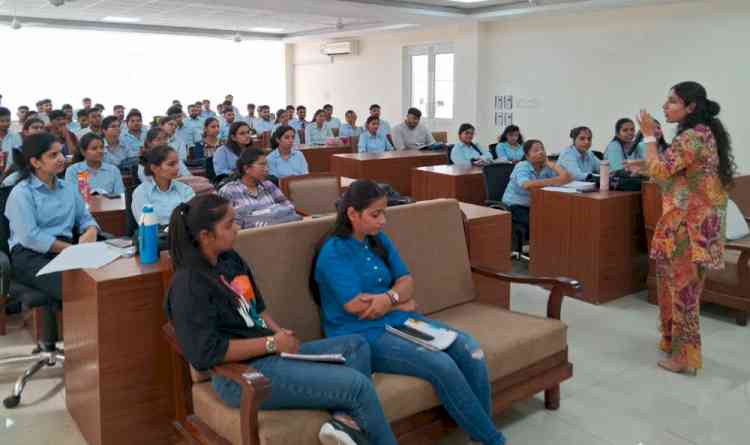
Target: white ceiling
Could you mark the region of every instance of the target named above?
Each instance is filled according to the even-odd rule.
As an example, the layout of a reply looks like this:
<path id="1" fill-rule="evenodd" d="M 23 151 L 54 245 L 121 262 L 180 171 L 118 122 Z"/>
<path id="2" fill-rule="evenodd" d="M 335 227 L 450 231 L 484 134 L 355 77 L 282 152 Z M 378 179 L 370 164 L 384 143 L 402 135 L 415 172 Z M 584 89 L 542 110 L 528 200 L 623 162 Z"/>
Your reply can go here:
<path id="1" fill-rule="evenodd" d="M 664 3 L 681 0 L 535 0 L 532 6 L 528 0 L 486 0 L 469 3 L 452 0 L 411 0 L 407 1 L 389 0 L 66 0 L 64 5 L 55 8 L 48 0 L 0 0 L 0 22 L 10 22 L 11 16 L 17 15 L 22 23 L 43 26 L 64 26 L 76 28 L 114 29 L 189 34 L 199 34 L 223 37 L 238 32 L 250 36 L 276 39 L 318 35 L 330 35 L 338 32 L 371 31 L 383 30 L 387 26 L 398 28 L 404 25 L 420 26 L 463 21 L 490 20 L 509 14 L 550 11 L 575 7 L 579 8 L 624 6 L 629 4 Z M 130 17 L 141 19 L 135 24 L 110 24 L 100 21 L 106 16 Z M 279 32 L 270 32 L 268 28 L 278 28 Z M 260 31 L 255 28 L 266 28 Z"/>

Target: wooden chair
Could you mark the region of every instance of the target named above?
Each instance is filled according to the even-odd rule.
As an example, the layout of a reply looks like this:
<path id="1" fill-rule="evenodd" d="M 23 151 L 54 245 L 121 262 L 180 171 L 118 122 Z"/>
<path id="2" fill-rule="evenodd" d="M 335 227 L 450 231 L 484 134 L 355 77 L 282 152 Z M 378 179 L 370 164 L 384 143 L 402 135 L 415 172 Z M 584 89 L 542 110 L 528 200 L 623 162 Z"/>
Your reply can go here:
<path id="1" fill-rule="evenodd" d="M 729 308 L 735 311 L 736 324 L 746 327 L 750 310 L 750 235 L 740 240 L 726 242 L 725 265 L 724 271 L 712 271 L 708 272 L 704 290 L 700 301 L 712 303 Z M 653 183 L 644 183 L 642 195 L 646 236 L 649 243 L 653 236 L 655 226 L 662 214 L 661 195 L 658 186 Z M 735 178 L 735 187 L 730 192 L 730 198 L 736 203 L 746 220 L 750 221 L 750 175 L 746 175 Z M 657 304 L 657 287 L 655 262 L 649 261 L 648 288 L 648 298 L 650 303 Z"/>
<path id="2" fill-rule="evenodd" d="M 307 175 L 285 177 L 280 180 L 280 187 L 285 196 L 294 203 L 296 209 L 299 214 L 305 216 L 317 215 L 331 213 L 335 212 L 335 202 L 341 195 L 341 181 L 339 176 L 335 176 L 328 173 L 311 173 Z"/>

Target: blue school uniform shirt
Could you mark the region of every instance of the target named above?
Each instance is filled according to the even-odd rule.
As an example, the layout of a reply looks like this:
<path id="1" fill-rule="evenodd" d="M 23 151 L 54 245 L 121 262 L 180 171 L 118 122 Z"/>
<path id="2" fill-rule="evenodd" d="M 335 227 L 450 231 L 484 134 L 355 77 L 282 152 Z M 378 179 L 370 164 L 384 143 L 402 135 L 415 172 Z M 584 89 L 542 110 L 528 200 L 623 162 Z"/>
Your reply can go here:
<path id="1" fill-rule="evenodd" d="M 145 142 L 146 137 L 148 130 L 144 127 L 142 127 L 140 133 L 137 135 L 135 135 L 129 131 L 127 127 L 120 133 L 120 144 L 124 146 L 132 153 L 138 154 L 143 146 Z"/>
<path id="2" fill-rule="evenodd" d="M 545 165 L 541 171 L 537 173 L 530 162 L 526 161 L 520 161 L 513 169 L 510 180 L 502 198 L 502 202 L 508 206 L 515 205 L 530 206 L 530 193 L 521 186 L 526 182 L 532 180 L 550 179 L 558 176 L 556 172 Z"/>
<path id="3" fill-rule="evenodd" d="M 22 143 L 22 139 L 19 133 L 8 130 L 6 134 L 1 143 L 3 151 L 7 153 L 6 160 L 6 166 L 10 166 L 12 163 L 12 150 L 16 148 L 21 147 Z"/>
<path id="4" fill-rule="evenodd" d="M 377 134 L 383 134 L 381 135 L 385 136 L 389 135 L 391 132 L 391 127 L 390 123 L 386 120 L 381 118 L 380 117 L 379 122 L 380 123 Z"/>
<path id="5" fill-rule="evenodd" d="M 167 142 L 167 144 L 174 149 L 178 154 L 179 159 L 182 161 L 186 161 L 188 157 L 188 153 L 189 151 L 188 146 L 190 145 L 189 142 L 182 138 L 184 137 L 182 136 L 189 137 L 189 134 L 185 132 L 182 133 L 182 135 L 176 132 Z"/>
<path id="6" fill-rule="evenodd" d="M 609 161 L 609 170 L 612 172 L 624 169 L 624 160 L 640 160 L 645 159 L 645 151 L 640 145 L 636 146 L 632 152 L 628 155 L 625 155 L 622 146 L 618 140 L 612 140 L 607 146 L 604 153 L 604 159 Z"/>
<path id="7" fill-rule="evenodd" d="M 134 159 L 139 157 L 138 151 L 132 150 L 119 142 L 117 146 L 111 146 L 105 137 L 104 142 L 104 147 L 103 162 L 111 164 L 118 168 L 122 166 L 125 161 L 129 159 Z"/>
<path id="8" fill-rule="evenodd" d="M 265 120 L 261 118 L 255 120 L 254 124 L 254 128 L 258 134 L 266 132 L 272 132 L 274 128 L 274 122 L 270 120 Z"/>
<path id="9" fill-rule="evenodd" d="M 69 131 L 75 134 L 76 133 L 81 130 L 80 124 L 76 121 L 72 121 L 66 125 Z"/>
<path id="10" fill-rule="evenodd" d="M 238 157 L 232 150 L 225 145 L 223 145 L 216 150 L 213 157 L 213 162 L 215 174 L 216 176 L 225 174 L 227 175 L 232 173 L 236 168 L 236 164 Z"/>
<path id="11" fill-rule="evenodd" d="M 92 192 L 94 191 L 105 194 L 120 194 L 124 193 L 124 185 L 121 174 L 118 168 L 108 163 L 102 162 L 99 169 L 91 168 L 84 160 L 68 167 L 65 174 L 65 178 L 66 182 L 77 188 L 78 186 L 78 173 L 88 171 L 88 180 L 89 186 Z"/>
<path id="12" fill-rule="evenodd" d="M 217 115 L 214 111 L 210 111 L 202 110 L 200 114 L 201 118 L 205 120 L 206 119 L 210 117 L 212 117 L 216 118 L 217 116 Z"/>
<path id="13" fill-rule="evenodd" d="M 384 293 L 390 289 L 395 281 L 405 276 L 409 275 L 409 271 L 392 242 L 384 233 L 380 232 L 376 236 L 385 249 L 388 261 L 388 265 L 374 253 L 368 243 L 359 241 L 351 237 L 341 237 L 333 236 L 326 241 L 321 249 L 315 265 L 314 276 L 319 288 L 323 315 L 323 328 L 326 336 L 330 337 L 353 334 L 361 334 L 371 342 L 384 333 L 386 325 L 402 325 L 412 313 L 401 311 L 391 311 L 379 320 L 361 320 L 355 315 L 348 313 L 343 306 L 361 293 L 374 294 Z"/>
<path id="14" fill-rule="evenodd" d="M 340 130 L 339 137 L 358 137 L 366 131 L 361 127 L 353 127 L 348 123 L 342 125 Z"/>
<path id="15" fill-rule="evenodd" d="M 312 123 L 308 125 L 305 130 L 305 138 L 306 144 L 311 145 L 325 145 L 326 139 L 333 137 L 333 133 L 329 126 L 325 122 L 322 127 L 323 128 L 318 128 L 317 124 Z"/>
<path id="16" fill-rule="evenodd" d="M 326 122 L 331 129 L 340 129 L 342 125 L 341 120 L 335 117 L 331 117 L 331 119 Z"/>
<path id="17" fill-rule="evenodd" d="M 524 158 L 524 153 L 522 144 L 517 145 L 516 147 L 512 147 L 511 145 L 506 142 L 500 142 L 496 147 L 496 153 L 500 159 L 504 159 L 509 161 L 518 162 L 522 161 Z"/>
<path id="18" fill-rule="evenodd" d="M 6 205 L 5 214 L 8 219 L 10 228 L 9 245 L 10 249 L 19 244 L 38 253 L 47 253 L 57 237 L 72 238 L 74 226 L 82 233 L 91 226 L 99 227 L 87 208 L 77 188 L 56 177 L 55 189 L 51 189 L 34 175 L 16 184 L 10 194 Z"/>
<path id="19" fill-rule="evenodd" d="M 558 164 L 571 174 L 575 180 L 582 181 L 586 179 L 590 174 L 599 172 L 600 166 L 600 162 L 590 149 L 582 154 L 573 146 L 569 146 L 561 151 L 558 160 Z"/>
<path id="20" fill-rule="evenodd" d="M 453 163 L 457 165 L 472 166 L 472 159 L 480 159 L 491 162 L 493 160 L 491 154 L 487 149 L 475 144 L 479 151 L 479 152 L 473 147 L 460 141 L 454 145 L 451 151 L 450 158 Z"/>
<path id="21" fill-rule="evenodd" d="M 271 152 L 267 157 L 267 161 L 270 174 L 278 178 L 293 176 L 307 175 L 309 171 L 308 165 L 304 155 L 301 150 L 292 149 L 288 159 L 284 160 L 277 149 Z"/>
<path id="22" fill-rule="evenodd" d="M 308 121 L 304 120 L 305 121 L 298 119 L 294 119 L 290 120 L 289 125 L 299 131 L 310 124 Z"/>
<path id="23" fill-rule="evenodd" d="M 294 134 L 294 143 L 295 145 L 299 145 L 301 144 L 299 134 L 295 129 Z M 283 125 L 279 123 L 274 125 L 271 133 L 274 134 L 277 129 L 278 128 L 282 126 Z"/>
<path id="24" fill-rule="evenodd" d="M 167 191 L 161 191 L 153 180 L 147 179 L 138 186 L 133 193 L 131 211 L 137 223 L 139 221 L 144 206 L 148 204 L 152 206 L 157 217 L 159 225 L 165 226 L 168 225 L 172 212 L 179 204 L 189 201 L 195 194 L 192 188 L 188 185 L 178 181 L 172 180 Z"/>
<path id="25" fill-rule="evenodd" d="M 220 127 L 219 134 L 218 136 L 220 140 L 225 141 L 227 140 L 229 136 L 229 132 L 231 124 L 235 122 L 229 123 L 228 123 L 223 119 L 224 118 L 220 119 Z"/>
<path id="26" fill-rule="evenodd" d="M 184 119 L 183 120 L 183 127 L 177 129 L 178 132 L 182 131 L 184 140 L 188 141 L 190 146 L 194 146 L 194 145 L 202 140 L 203 127 L 204 123 L 204 119 L 198 117 L 194 119 L 189 117 Z"/>
<path id="27" fill-rule="evenodd" d="M 388 151 L 393 151 L 393 147 L 385 136 L 379 133 L 373 135 L 369 132 L 363 132 L 358 139 L 358 152 L 363 153 L 376 153 Z"/>

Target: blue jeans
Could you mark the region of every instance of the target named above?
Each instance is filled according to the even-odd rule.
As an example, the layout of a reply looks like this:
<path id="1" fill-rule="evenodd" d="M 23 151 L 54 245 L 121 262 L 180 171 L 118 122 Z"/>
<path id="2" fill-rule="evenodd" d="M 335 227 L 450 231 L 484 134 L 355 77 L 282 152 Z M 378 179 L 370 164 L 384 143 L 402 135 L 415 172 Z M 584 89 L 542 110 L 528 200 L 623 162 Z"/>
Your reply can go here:
<path id="1" fill-rule="evenodd" d="M 247 363 L 270 379 L 272 387 L 270 397 L 261 403 L 260 410 L 306 409 L 324 409 L 336 414 L 345 414 L 351 416 L 365 433 L 372 444 L 385 445 L 397 445 L 396 439 L 384 414 L 371 380 L 371 356 L 368 344 L 361 336 L 351 335 L 309 342 L 302 344 L 298 353 L 307 354 L 326 354 L 339 353 L 344 355 L 347 361 L 344 365 L 288 360 L 276 355 L 258 358 Z M 223 402 L 232 407 L 239 408 L 241 397 L 241 387 L 233 381 L 214 375 L 212 379 L 212 385 L 218 396 Z"/>
<path id="2" fill-rule="evenodd" d="M 414 376 L 429 381 L 432 385 L 444 407 L 453 419 L 474 441 L 478 441 L 486 445 L 505 445 L 505 438 L 502 433 L 498 432 L 491 418 L 491 391 L 483 352 L 478 342 L 467 334 L 439 322 L 416 316 L 434 325 L 458 332 L 458 336 L 454 343 L 446 350 L 437 352 L 429 351 L 419 345 L 386 332 L 370 344 L 372 352 L 372 366 L 374 372 Z"/>

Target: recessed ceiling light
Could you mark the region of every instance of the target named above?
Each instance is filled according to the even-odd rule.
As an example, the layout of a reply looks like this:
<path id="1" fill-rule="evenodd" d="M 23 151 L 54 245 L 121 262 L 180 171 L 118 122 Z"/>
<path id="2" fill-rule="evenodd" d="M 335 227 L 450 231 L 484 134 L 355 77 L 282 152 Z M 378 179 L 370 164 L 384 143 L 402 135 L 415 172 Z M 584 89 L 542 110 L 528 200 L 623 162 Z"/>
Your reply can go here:
<path id="1" fill-rule="evenodd" d="M 124 23 L 136 23 L 142 21 L 140 20 L 142 19 L 133 17 L 111 16 L 107 16 L 103 18 L 100 20 L 105 22 Z"/>
<path id="2" fill-rule="evenodd" d="M 283 28 L 261 27 L 256 27 L 255 28 L 251 28 L 248 30 L 252 32 L 265 33 L 280 33 L 285 32 Z"/>

